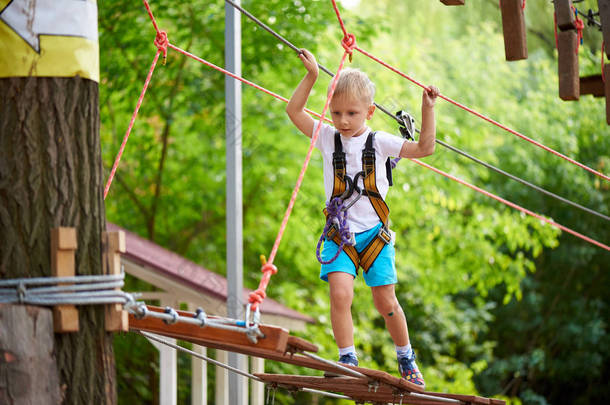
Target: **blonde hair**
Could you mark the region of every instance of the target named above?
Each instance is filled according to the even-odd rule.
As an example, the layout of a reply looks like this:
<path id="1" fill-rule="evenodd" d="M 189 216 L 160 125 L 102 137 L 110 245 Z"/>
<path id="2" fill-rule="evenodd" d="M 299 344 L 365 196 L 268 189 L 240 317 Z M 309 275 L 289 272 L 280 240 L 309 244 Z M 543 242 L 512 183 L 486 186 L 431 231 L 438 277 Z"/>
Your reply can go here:
<path id="1" fill-rule="evenodd" d="M 344 68 L 340 73 L 333 96 L 345 96 L 352 97 L 366 101 L 373 105 L 375 91 L 375 84 L 370 80 L 366 74 L 358 69 L 348 68 Z M 327 91 L 329 93 L 332 85 L 332 79 Z"/>

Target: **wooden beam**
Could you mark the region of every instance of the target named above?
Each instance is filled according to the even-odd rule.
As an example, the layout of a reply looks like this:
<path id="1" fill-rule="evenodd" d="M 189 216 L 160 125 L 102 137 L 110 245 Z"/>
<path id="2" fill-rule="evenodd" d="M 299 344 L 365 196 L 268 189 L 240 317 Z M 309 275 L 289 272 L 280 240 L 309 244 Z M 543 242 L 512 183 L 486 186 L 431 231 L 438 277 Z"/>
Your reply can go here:
<path id="1" fill-rule="evenodd" d="M 444 5 L 453 6 L 465 5 L 465 0 L 440 0 Z"/>
<path id="2" fill-rule="evenodd" d="M 576 30 L 575 17 L 574 12 L 572 8 L 572 0 L 554 0 L 555 17 L 557 22 L 557 26 L 560 31 L 572 30 Z"/>
<path id="3" fill-rule="evenodd" d="M 578 46 L 578 36 L 575 30 L 558 32 L 558 67 L 559 89 L 559 95 L 562 100 L 578 100 L 580 93 L 579 65 L 577 52 Z"/>
<path id="4" fill-rule="evenodd" d="M 606 84 L 605 82 L 606 88 L 606 122 L 609 126 L 610 124 L 610 63 L 606 63 L 604 66 L 604 75 L 606 79 Z"/>
<path id="5" fill-rule="evenodd" d="M 592 95 L 595 97 L 605 97 L 605 85 L 601 74 L 597 74 L 599 75 L 595 75 L 580 77 L 580 95 Z"/>
<path id="6" fill-rule="evenodd" d="M 245 347 L 259 348 L 272 351 L 284 353 L 287 349 L 287 345 L 289 333 L 287 329 L 266 325 L 260 325 L 260 328 L 265 337 L 258 339 L 258 343 L 254 344 L 247 337 L 245 333 L 210 327 L 202 327 L 195 325 L 180 322 L 168 325 L 160 319 L 149 317 L 138 319 L 129 314 L 129 328 L 133 330 L 141 330 L 193 342 L 204 346 L 208 346 L 212 343 L 225 344 L 232 344 Z M 187 317 L 194 317 L 195 313 L 191 312 L 177 310 L 179 315 Z M 164 312 L 164 308 L 151 306 L 147 306 L 148 310 L 156 312 Z M 219 318 L 208 316 L 208 320 Z"/>
<path id="7" fill-rule="evenodd" d="M 71 277 L 75 275 L 75 252 L 77 248 L 76 228 L 61 227 L 51 229 L 51 268 L 53 277 Z M 78 311 L 74 305 L 59 305 L 53 307 L 54 332 L 58 333 L 77 332 L 79 329 L 79 320 Z"/>
<path id="8" fill-rule="evenodd" d="M 117 275 L 121 274 L 121 253 L 125 253 L 126 249 L 125 234 L 121 231 L 116 232 L 103 232 L 102 239 L 104 246 L 103 273 L 109 275 Z M 105 306 L 105 330 L 111 332 L 128 331 L 129 326 L 127 310 L 124 312 L 122 304 L 113 304 Z M 115 289 L 120 291 L 120 288 Z"/>
<path id="9" fill-rule="evenodd" d="M 598 0 L 598 7 L 600 16 L 600 20 L 602 27 L 603 39 L 605 43 L 605 53 L 610 60 L 610 0 Z"/>
<path id="10" fill-rule="evenodd" d="M 503 29 L 506 60 L 511 61 L 527 59 L 528 55 L 527 46 L 525 20 L 523 6 L 523 0 L 500 0 L 500 5 Z"/>

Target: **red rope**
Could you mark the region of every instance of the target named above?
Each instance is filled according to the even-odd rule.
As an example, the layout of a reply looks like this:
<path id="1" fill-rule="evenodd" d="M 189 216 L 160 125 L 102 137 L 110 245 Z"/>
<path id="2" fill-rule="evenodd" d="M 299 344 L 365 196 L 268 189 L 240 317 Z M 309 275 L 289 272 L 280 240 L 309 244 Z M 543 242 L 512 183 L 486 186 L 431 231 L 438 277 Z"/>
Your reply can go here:
<path id="1" fill-rule="evenodd" d="M 331 0 L 332 2 L 333 7 L 342 30 L 345 38 L 349 35 L 345 27 L 344 23 L 342 19 L 337 5 L 335 0 Z"/>
<path id="2" fill-rule="evenodd" d="M 577 31 L 577 43 L 576 52 L 578 55 L 579 48 L 581 44 L 582 46 L 583 40 L 583 31 L 585 26 L 583 20 L 582 20 L 578 17 L 578 13 L 577 9 L 573 6 L 572 5 L 572 9 L 574 13 L 575 19 L 574 23 Z"/>
<path id="3" fill-rule="evenodd" d="M 564 231 L 606 250 L 610 251 L 610 246 L 604 244 L 577 232 L 539 214 L 535 213 L 485 190 L 482 189 L 456 177 L 416 159 L 410 159 L 420 165 L 459 183 L 466 186 L 487 196 L 505 204 L 526 214 L 534 217 Z"/>
<path id="4" fill-rule="evenodd" d="M 168 47 L 175 50 L 180 53 L 197 61 L 222 73 L 242 82 L 271 96 L 287 103 L 289 100 L 286 98 L 265 88 L 239 76 L 216 65 L 200 57 L 194 55 L 170 43 L 169 42 Z M 305 111 L 314 116 L 321 118 L 321 115 L 309 109 L 305 109 Z M 328 122 L 332 122 L 330 119 L 324 118 Z"/>
<path id="5" fill-rule="evenodd" d="M 136 107 L 133 113 L 119 150 L 116 157 L 104 190 L 103 198 L 105 200 L 114 177 L 131 131 L 135 122 L 136 117 L 141 106 L 145 94 L 160 55 L 163 50 L 158 49 L 154 58 L 138 100 Z"/>
<path id="6" fill-rule="evenodd" d="M 490 123 L 539 147 L 565 160 L 590 172 L 610 182 L 610 177 L 558 152 L 549 147 L 522 134 L 476 111 L 468 107 L 441 94 L 440 93 L 439 97 Z M 427 90 L 427 87 L 399 70 L 395 68 L 369 53 L 358 47 L 355 48 L 355 49 L 413 83 Z"/>
<path id="7" fill-rule="evenodd" d="M 257 290 L 250 294 L 249 301 L 252 305 L 252 310 L 256 310 L 256 307 L 261 303 L 265 296 L 265 292 L 269 281 L 271 277 L 278 270 L 272 265 L 276 255 L 288 221 L 295 203 L 302 182 L 321 129 L 321 122 L 326 113 L 335 90 L 340 73 L 343 68 L 346 59 L 349 54 L 347 50 L 343 55 L 336 74 L 333 78 L 330 90 L 328 93 L 327 99 L 321 114 L 321 118 L 312 137 L 308 151 L 290 200 L 270 254 L 269 260 L 262 268 L 263 276 L 260 282 Z"/>

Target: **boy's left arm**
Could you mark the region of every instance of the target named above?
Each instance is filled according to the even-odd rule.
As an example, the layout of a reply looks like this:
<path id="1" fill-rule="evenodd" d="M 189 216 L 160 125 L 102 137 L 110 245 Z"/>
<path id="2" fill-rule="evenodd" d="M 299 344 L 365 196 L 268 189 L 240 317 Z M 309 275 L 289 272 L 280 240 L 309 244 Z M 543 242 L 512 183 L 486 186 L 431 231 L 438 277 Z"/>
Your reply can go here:
<path id="1" fill-rule="evenodd" d="M 418 142 L 413 142 L 405 141 L 401 149 L 399 157 L 403 158 L 419 158 L 429 156 L 434 152 L 436 136 L 434 104 L 435 106 L 436 99 L 440 93 L 439 89 L 435 86 L 429 86 L 429 88 L 424 90 L 422 97 L 422 114 L 420 134 Z"/>

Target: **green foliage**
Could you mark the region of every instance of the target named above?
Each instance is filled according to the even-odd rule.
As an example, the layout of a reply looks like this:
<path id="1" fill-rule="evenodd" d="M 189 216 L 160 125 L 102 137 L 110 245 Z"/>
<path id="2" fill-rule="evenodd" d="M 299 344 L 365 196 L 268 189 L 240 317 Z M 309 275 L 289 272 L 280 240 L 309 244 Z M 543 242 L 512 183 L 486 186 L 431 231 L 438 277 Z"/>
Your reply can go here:
<path id="1" fill-rule="evenodd" d="M 429 390 L 502 396 L 514 403 L 594 403 L 609 395 L 604 383 L 608 376 L 608 253 L 436 174 L 412 162 L 402 161 L 394 172 L 395 185 L 388 197 L 393 228 L 397 234 L 398 297 L 408 318 L 410 334 Z M 438 84 L 443 94 L 604 173 L 610 166 L 610 145 L 602 101 L 588 97 L 569 104 L 558 100 L 551 3 L 527 2 L 529 60 L 505 63 L 498 5 L 492 0 L 462 7 L 446 7 L 438 2 L 362 2 L 356 8 L 343 11 L 348 29 L 356 35 L 359 45 L 425 84 Z M 225 272 L 225 205 L 224 76 L 171 50 L 165 66 L 158 64 L 106 203 L 109 219 L 221 274 Z M 283 103 L 244 86 L 242 120 L 245 284 L 254 288 L 260 279 L 258 256 L 270 251 L 309 143 L 287 120 Z M 608 215 L 610 199 L 606 182 L 439 99 L 436 109 L 438 138 L 477 157 L 558 194 Z M 268 287 L 269 296 L 318 320 L 301 336 L 319 345 L 322 357 L 335 358 L 336 350 L 330 326 L 327 286 L 318 279 L 319 266 L 312 256 L 323 225 L 322 159 L 315 151 L 275 262 L 280 270 Z M 143 8 L 112 0 L 100 3 L 102 142 L 105 169 L 110 169 L 156 49 L 151 43 L 155 34 Z M 425 162 L 607 244 L 610 230 L 604 221 L 544 196 L 440 147 Z M 319 62 L 334 71 L 342 53 L 340 30 L 328 1 L 244 1 L 243 6 L 295 44 L 315 51 Z M 157 0 L 152 10 L 172 43 L 223 67 L 224 19 L 223 2 Z M 243 17 L 243 76 L 281 95 L 289 96 L 305 71 L 293 52 Z M 353 308 L 356 342 L 362 366 L 396 372 L 393 344 L 362 280 L 357 280 Z M 137 392 L 134 386 L 145 381 L 155 388 L 155 353 L 141 337 L 121 336 L 116 341 L 120 401 L 154 403 L 154 391 Z M 392 111 L 404 108 L 419 118 L 421 89 L 355 52 L 353 65 L 367 71 L 378 87 L 376 101 Z M 598 32 L 586 31 L 580 70 L 593 74 L 599 66 Z M 321 75 L 309 102 L 310 108 L 321 111 L 328 81 Z M 378 110 L 370 126 L 396 133 L 395 123 Z M 307 394 L 292 395 L 277 391 L 277 403 L 306 403 Z M 314 372 L 269 362 L 266 371 L 305 374 Z M 189 394 L 183 386 L 181 401 Z M 582 8 L 595 6 L 588 0 Z"/>

